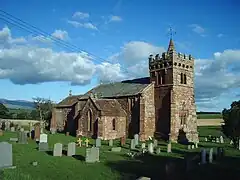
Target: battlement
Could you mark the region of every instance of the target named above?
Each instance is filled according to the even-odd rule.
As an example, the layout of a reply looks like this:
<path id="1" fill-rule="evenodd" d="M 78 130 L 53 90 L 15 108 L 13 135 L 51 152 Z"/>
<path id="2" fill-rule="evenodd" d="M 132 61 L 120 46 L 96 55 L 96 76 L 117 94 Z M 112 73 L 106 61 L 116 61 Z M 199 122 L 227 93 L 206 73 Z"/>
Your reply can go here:
<path id="1" fill-rule="evenodd" d="M 194 60 L 192 56 L 191 55 L 191 54 L 188 55 L 180 53 L 177 53 L 177 57 L 185 60 Z"/>

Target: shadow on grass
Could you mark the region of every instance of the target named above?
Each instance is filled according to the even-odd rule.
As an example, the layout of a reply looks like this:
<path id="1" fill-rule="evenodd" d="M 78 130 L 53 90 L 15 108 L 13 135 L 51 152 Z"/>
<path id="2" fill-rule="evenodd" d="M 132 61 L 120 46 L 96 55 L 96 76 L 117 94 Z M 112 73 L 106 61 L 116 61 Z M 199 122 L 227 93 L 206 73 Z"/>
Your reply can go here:
<path id="1" fill-rule="evenodd" d="M 195 152 L 183 153 L 186 159 L 196 157 L 194 161 L 191 162 L 191 168 L 187 170 L 187 161 L 181 158 L 165 156 L 150 155 L 140 156 L 132 159 L 120 161 L 116 161 L 106 162 L 106 165 L 110 167 L 114 170 L 119 172 L 122 176 L 122 180 L 134 180 L 142 176 L 149 177 L 153 180 L 170 180 L 168 179 L 175 180 L 181 179 L 188 180 L 203 180 L 201 179 L 210 180 L 214 179 L 223 180 L 230 179 L 235 180 L 239 179 L 240 175 L 240 169 L 239 165 L 240 163 L 240 159 L 235 157 L 225 157 L 218 160 L 213 163 L 214 164 L 199 165 L 200 159 L 199 153 Z M 170 175 L 166 176 L 166 165 L 171 163 L 173 165 L 170 169 Z"/>
<path id="2" fill-rule="evenodd" d="M 81 155 L 73 155 L 72 157 L 76 159 L 76 160 L 85 161 L 85 157 Z"/>
<path id="3" fill-rule="evenodd" d="M 67 156 L 67 150 L 62 150 L 62 154 L 66 156 Z"/>
<path id="4" fill-rule="evenodd" d="M 53 151 L 46 151 L 46 155 L 47 153 L 48 155 L 53 156 Z"/>

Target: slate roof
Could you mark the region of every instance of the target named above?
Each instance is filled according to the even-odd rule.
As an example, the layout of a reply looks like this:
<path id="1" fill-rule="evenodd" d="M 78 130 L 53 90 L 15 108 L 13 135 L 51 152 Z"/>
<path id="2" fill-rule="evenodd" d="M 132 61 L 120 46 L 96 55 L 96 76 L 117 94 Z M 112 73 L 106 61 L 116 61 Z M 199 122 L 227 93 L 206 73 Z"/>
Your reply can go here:
<path id="1" fill-rule="evenodd" d="M 102 98 L 118 97 L 123 96 L 128 96 L 135 95 L 139 93 L 150 84 L 150 80 L 149 77 L 145 77 L 147 78 L 142 78 L 130 80 L 126 80 L 126 81 L 112 83 L 106 84 L 102 84 L 92 89 L 85 94 L 83 95 L 81 99 L 84 99 L 89 97 L 91 93 L 94 94 L 96 94 Z"/>
<path id="2" fill-rule="evenodd" d="M 72 95 L 70 96 L 69 96 L 64 99 L 55 106 L 58 107 L 66 107 L 71 106 L 77 102 L 80 97 L 81 99 L 82 95 Z"/>

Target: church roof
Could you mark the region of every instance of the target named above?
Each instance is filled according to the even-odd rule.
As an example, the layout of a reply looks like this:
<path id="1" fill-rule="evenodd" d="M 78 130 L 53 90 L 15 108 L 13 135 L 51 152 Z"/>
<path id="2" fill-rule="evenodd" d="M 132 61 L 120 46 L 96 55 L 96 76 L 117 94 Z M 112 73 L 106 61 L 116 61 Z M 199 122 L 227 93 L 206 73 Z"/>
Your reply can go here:
<path id="1" fill-rule="evenodd" d="M 77 103 L 78 99 L 82 97 L 82 95 L 73 95 L 69 96 L 64 99 L 55 106 L 58 107 L 62 107 L 66 106 L 67 107 L 71 106 L 76 103 Z"/>
<path id="2" fill-rule="evenodd" d="M 123 81 L 121 82 L 117 82 L 106 84 L 101 84 L 98 86 L 92 89 L 85 94 L 84 95 L 84 96 L 80 99 L 89 97 L 91 94 L 91 92 L 94 96 L 94 94 L 103 98 L 117 97 L 124 96 L 130 96 L 138 94 L 150 84 L 150 80 L 149 77 L 144 77 L 146 78 L 142 78 L 136 79 Z"/>

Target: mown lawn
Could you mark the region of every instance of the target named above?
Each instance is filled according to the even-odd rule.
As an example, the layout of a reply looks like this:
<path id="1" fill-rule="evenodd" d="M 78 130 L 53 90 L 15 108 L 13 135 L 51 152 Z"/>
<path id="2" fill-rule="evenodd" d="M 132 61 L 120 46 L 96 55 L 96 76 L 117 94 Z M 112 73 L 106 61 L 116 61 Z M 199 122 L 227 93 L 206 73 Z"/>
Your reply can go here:
<path id="1" fill-rule="evenodd" d="M 228 177 L 234 179 L 235 177 L 240 177 L 239 170 L 240 172 L 240 152 L 232 148 L 228 141 L 226 144 L 220 144 L 205 142 L 201 142 L 198 149 L 191 150 L 187 150 L 187 146 L 178 144 L 172 144 L 172 153 L 166 153 L 166 142 L 159 142 L 162 151 L 160 155 L 149 155 L 136 158 L 129 158 L 126 154 L 129 150 L 129 139 L 121 153 L 110 152 L 107 142 L 102 142 L 102 146 L 100 150 L 100 163 L 86 164 L 84 160 L 85 156 L 85 147 L 77 147 L 77 155 L 75 158 L 66 156 L 60 157 L 53 157 L 51 153 L 39 152 L 37 151 L 37 144 L 31 139 L 27 145 L 22 145 L 13 143 L 13 153 L 14 165 L 16 165 L 16 169 L 8 169 L 3 171 L 0 175 L 0 179 L 7 180 L 65 180 L 69 179 L 76 180 L 115 180 L 119 179 L 128 180 L 135 179 L 140 176 L 147 176 L 153 179 L 163 179 L 165 174 L 165 166 L 166 162 L 172 161 L 176 163 L 177 167 L 176 173 L 179 179 L 183 176 L 187 179 L 192 179 L 196 180 L 205 179 L 211 179 L 216 178 L 220 179 Z M 219 146 L 224 148 L 226 152 L 226 157 L 210 165 L 200 166 L 186 175 L 184 169 L 184 164 L 183 157 L 187 154 L 194 154 L 199 153 L 201 147 L 211 148 Z M 49 135 L 49 145 L 52 149 L 54 144 L 55 143 L 59 142 L 65 145 L 69 142 L 76 141 L 76 138 L 59 134 L 54 135 Z M 220 127 L 199 127 L 200 139 L 202 139 L 210 134 L 214 136 L 220 136 L 221 134 Z M 4 136 L 0 137 L 0 141 L 8 141 L 10 137 L 16 137 L 16 133 L 6 132 Z M 38 161 L 38 166 L 32 166 L 32 161 Z M 119 141 L 115 141 L 115 146 L 119 145 Z M 93 139 L 90 144 L 94 144 Z M 226 173 L 230 173 L 230 175 L 226 175 Z"/>
<path id="2" fill-rule="evenodd" d="M 197 114 L 197 119 L 222 119 L 222 114 Z"/>

